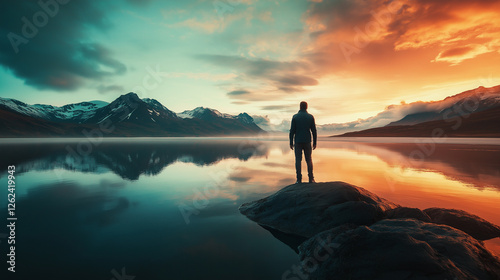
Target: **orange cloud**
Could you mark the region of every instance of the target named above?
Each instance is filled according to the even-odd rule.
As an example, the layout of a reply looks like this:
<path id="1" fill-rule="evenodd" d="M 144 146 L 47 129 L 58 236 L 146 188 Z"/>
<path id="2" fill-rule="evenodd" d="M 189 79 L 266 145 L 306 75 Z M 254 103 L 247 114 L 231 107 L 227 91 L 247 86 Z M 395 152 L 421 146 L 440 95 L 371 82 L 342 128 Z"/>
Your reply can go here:
<path id="1" fill-rule="evenodd" d="M 498 67 L 500 63 L 500 0 L 480 0 L 474 1 L 452 0 L 324 0 L 322 1 L 309 1 L 309 9 L 303 14 L 304 31 L 309 33 L 308 43 L 301 47 L 295 60 L 304 61 L 313 67 L 309 76 L 319 81 L 319 86 L 308 88 L 317 100 L 327 100 L 318 105 L 322 116 L 336 115 L 343 121 L 367 117 L 366 112 L 382 112 L 386 104 L 393 104 L 403 99 L 412 102 L 420 100 L 426 101 L 443 99 L 447 96 L 482 85 L 487 86 L 497 85 L 492 82 L 479 83 L 489 77 L 488 81 L 499 80 Z M 334 111 L 330 103 L 334 100 L 336 105 Z M 427 87 L 435 89 L 431 94 Z M 333 116 L 328 119 L 337 122 Z"/>
<path id="2" fill-rule="evenodd" d="M 378 0 L 364 1 L 362 5 L 356 1 L 340 0 L 342 1 L 327 1 L 313 4 L 307 14 L 305 21 L 315 40 L 315 53 L 310 57 L 321 56 L 328 56 L 326 61 L 338 64 L 349 63 L 367 49 L 384 48 L 384 52 L 396 53 L 396 51 L 430 49 L 434 52 L 435 62 L 444 61 L 455 64 L 467 59 L 473 58 L 481 54 L 500 50 L 500 42 L 496 38 L 500 37 L 500 2 L 491 0 L 473 1 L 442 0 L 438 1 L 422 0 L 418 1 L 402 0 L 386 1 Z M 471 50 L 462 56 L 454 55 L 452 60 L 444 59 L 447 53 L 465 45 Z"/>
<path id="3" fill-rule="evenodd" d="M 467 59 L 471 59 L 479 55 L 484 53 L 491 52 L 488 47 L 484 45 L 474 44 L 470 44 L 463 47 L 459 47 L 448 49 L 439 53 L 433 62 L 437 62 L 442 61 L 451 63 L 453 65 L 457 65 L 463 61 Z"/>

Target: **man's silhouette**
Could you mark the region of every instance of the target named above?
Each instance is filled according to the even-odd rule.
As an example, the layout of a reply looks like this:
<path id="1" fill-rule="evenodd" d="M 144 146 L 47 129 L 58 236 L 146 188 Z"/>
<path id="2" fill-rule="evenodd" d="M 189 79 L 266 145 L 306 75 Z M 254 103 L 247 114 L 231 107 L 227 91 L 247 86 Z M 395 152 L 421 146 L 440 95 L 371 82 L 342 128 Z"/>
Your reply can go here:
<path id="1" fill-rule="evenodd" d="M 317 132 L 314 117 L 306 111 L 308 106 L 304 100 L 300 104 L 300 111 L 292 117 L 291 126 L 289 137 L 290 143 L 290 148 L 294 150 L 294 138 L 295 140 L 295 161 L 297 181 L 296 183 L 302 183 L 301 167 L 302 153 L 303 150 L 308 169 L 309 183 L 315 182 L 313 174 L 312 150 L 316 148 L 317 140 Z M 313 144 L 311 148 L 311 131 L 312 133 Z"/>

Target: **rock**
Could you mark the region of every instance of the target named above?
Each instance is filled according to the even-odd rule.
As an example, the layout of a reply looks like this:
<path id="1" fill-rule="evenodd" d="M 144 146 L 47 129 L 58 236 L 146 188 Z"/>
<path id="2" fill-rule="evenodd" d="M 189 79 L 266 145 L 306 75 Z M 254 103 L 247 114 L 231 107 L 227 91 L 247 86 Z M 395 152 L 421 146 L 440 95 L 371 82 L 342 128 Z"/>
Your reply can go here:
<path id="1" fill-rule="evenodd" d="M 433 223 L 442 224 L 447 225 L 462 230 L 478 240 L 486 240 L 498 237 L 500 237 L 500 227 L 493 224 L 477 216 L 461 210 L 437 208 L 429 208 L 424 210 L 425 213 L 429 215 Z"/>
<path id="2" fill-rule="evenodd" d="M 240 212 L 270 231 L 274 236 L 298 252 L 302 263 L 301 268 L 293 267 L 283 275 L 282 279 L 445 279 L 451 280 L 472 279 L 500 279 L 500 260 L 489 252 L 480 241 L 500 236 L 500 227 L 492 224 L 479 217 L 460 210 L 435 208 L 423 210 L 399 206 L 375 195 L 364 189 L 342 182 L 331 182 L 327 183 L 297 184 L 288 186 L 268 197 L 240 206 Z"/>
<path id="3" fill-rule="evenodd" d="M 288 271 L 283 275 L 283 279 L 379 279 L 447 279 L 451 280 L 486 279 L 500 279 L 500 261 L 483 247 L 482 243 L 461 231 L 445 225 L 440 225 L 409 219 L 381 220 L 370 226 L 358 226 L 354 228 L 335 228 L 324 231 L 309 239 L 299 246 L 301 265 L 300 270 Z"/>
<path id="4" fill-rule="evenodd" d="M 398 208 L 391 209 L 387 211 L 386 212 L 386 218 L 389 219 L 393 219 L 410 218 L 418 220 L 425 222 L 431 222 L 431 218 L 426 213 L 421 210 L 417 208 L 401 207 L 396 207 Z"/>
<path id="5" fill-rule="evenodd" d="M 241 213 L 245 215 L 250 219 L 260 224 L 288 234 L 310 237 L 324 230 L 347 224 L 360 225 L 370 225 L 384 218 L 386 211 L 399 206 L 375 195 L 365 189 L 342 182 L 326 182 L 328 183 L 296 184 L 287 186 L 271 196 L 252 202 L 243 204 L 239 209 Z"/>
<path id="6" fill-rule="evenodd" d="M 292 234 L 288 234 L 274 229 L 263 225 L 260 225 L 261 227 L 270 232 L 273 236 L 274 237 L 282 242 L 288 246 L 298 254 L 299 253 L 298 248 L 302 243 L 308 239 L 308 238 Z"/>

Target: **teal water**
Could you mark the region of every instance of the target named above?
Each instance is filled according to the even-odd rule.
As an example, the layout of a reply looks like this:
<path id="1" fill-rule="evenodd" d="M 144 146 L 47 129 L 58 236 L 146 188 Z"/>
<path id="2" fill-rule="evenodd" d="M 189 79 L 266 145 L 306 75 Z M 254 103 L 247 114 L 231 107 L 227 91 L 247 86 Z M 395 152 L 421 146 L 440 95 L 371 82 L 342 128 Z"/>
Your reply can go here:
<path id="1" fill-rule="evenodd" d="M 8 273 L 6 269 L 7 239 L 1 238 L 0 248 L 3 279 L 120 279 L 120 275 L 134 276 L 138 279 L 281 279 L 283 273 L 299 262 L 293 250 L 273 237 L 268 231 L 247 219 L 237 211 L 240 204 L 267 196 L 294 181 L 293 156 L 285 140 L 261 141 L 249 139 L 174 138 L 170 139 L 138 139 L 114 140 L 92 143 L 85 139 L 0 144 L 2 154 L 0 180 L 5 187 L 0 193 L 0 216 L 6 222 L 7 210 L 7 165 L 16 165 L 16 274 Z M 321 140 L 313 155 L 318 181 L 342 180 L 362 186 L 395 202 L 415 207 L 429 207 L 436 204 L 464 209 L 497 223 L 500 198 L 500 156 L 500 146 L 491 144 L 469 145 L 447 144 L 439 147 L 420 164 L 411 164 L 405 158 L 414 148 L 402 144 L 360 143 Z M 434 189 L 434 196 L 419 186 L 425 184 Z M 480 155 L 477 159 L 469 157 L 472 152 Z M 387 174 L 391 174 L 393 181 L 387 181 Z M 500 243 L 494 240 L 492 250 Z M 0 234 L 7 234 L 4 226 Z"/>

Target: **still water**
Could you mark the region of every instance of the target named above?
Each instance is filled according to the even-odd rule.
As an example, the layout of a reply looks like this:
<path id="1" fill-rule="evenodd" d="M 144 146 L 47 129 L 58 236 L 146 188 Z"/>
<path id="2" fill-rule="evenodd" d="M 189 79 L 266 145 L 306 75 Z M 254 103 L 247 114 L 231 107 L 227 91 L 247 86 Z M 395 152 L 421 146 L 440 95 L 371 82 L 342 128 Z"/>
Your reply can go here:
<path id="1" fill-rule="evenodd" d="M 7 224 L 7 166 L 16 165 L 16 273 L 7 273 L 6 255 L 8 251 L 6 226 L 0 228 L 0 253 L 2 279 L 109 279 L 194 279 L 281 279 L 282 274 L 298 262 L 298 257 L 293 250 L 273 237 L 269 232 L 239 214 L 238 205 L 268 195 L 294 182 L 294 158 L 286 139 L 260 140 L 241 138 L 224 139 L 210 138 L 127 139 L 91 142 L 86 139 L 0 141 L 1 157 L 0 183 L 4 186 L 0 192 L 0 210 L 3 223 Z M 473 139 L 444 143 L 424 143 L 417 139 L 362 140 L 361 139 L 321 139 L 313 155 L 316 181 L 343 181 L 363 187 L 387 199 L 405 206 L 422 208 L 435 207 L 454 208 L 468 211 L 500 226 L 500 140 Z M 500 242 L 499 238 L 486 242 L 489 249 L 500 256 Z"/>

